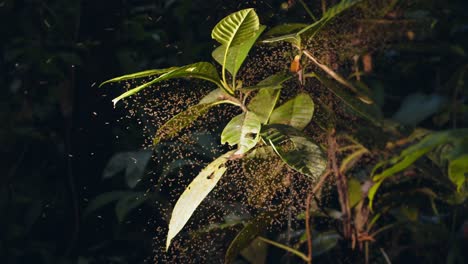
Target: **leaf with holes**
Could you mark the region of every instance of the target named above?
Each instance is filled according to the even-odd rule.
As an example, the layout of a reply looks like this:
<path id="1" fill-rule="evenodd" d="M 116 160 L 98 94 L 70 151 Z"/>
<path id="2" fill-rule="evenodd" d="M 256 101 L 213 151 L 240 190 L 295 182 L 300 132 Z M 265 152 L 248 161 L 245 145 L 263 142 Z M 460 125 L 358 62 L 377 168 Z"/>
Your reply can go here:
<path id="1" fill-rule="evenodd" d="M 274 110 L 271 115 L 270 119 L 269 124 L 279 124 L 288 125 L 300 130 L 303 130 L 310 122 L 312 118 L 314 111 L 314 104 L 312 100 L 309 95 L 305 93 L 301 93 L 294 98 L 288 101 Z"/>
<path id="2" fill-rule="evenodd" d="M 233 154 L 236 151 L 231 151 L 224 154 L 212 162 L 200 172 L 188 186 L 179 198 L 174 207 L 169 224 L 169 229 L 166 244 L 166 250 L 168 249 L 172 240 L 182 229 L 188 221 L 196 209 L 215 186 L 227 169 L 224 165 Z"/>
<path id="3" fill-rule="evenodd" d="M 318 145 L 304 135 L 301 131 L 289 126 L 278 124 L 264 126 L 261 135 L 263 140 L 267 143 L 271 145 L 277 154 L 288 166 L 297 171 L 308 176 L 313 180 L 317 180 L 326 168 L 327 162 L 326 157 Z"/>
<path id="4" fill-rule="evenodd" d="M 254 147 L 257 143 L 259 139 L 261 124 L 258 117 L 252 112 L 248 111 L 237 116 L 232 119 L 226 126 L 223 131 L 221 135 L 221 143 L 223 144 L 227 143 L 232 146 L 238 145 L 238 149 L 235 154 L 237 155 L 241 155 L 245 153 Z"/>

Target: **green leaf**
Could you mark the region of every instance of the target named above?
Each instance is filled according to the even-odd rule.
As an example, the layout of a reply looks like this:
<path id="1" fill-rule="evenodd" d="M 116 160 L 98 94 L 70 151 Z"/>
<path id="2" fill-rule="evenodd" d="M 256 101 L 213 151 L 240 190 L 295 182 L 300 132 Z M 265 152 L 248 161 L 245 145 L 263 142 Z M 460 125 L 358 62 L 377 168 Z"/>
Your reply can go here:
<path id="1" fill-rule="evenodd" d="M 353 167 L 356 162 L 365 154 L 369 152 L 366 148 L 360 147 L 362 148 L 358 148 L 357 150 L 350 154 L 345 158 L 343 160 L 341 163 L 340 167 L 340 171 L 341 173 L 345 173 L 348 170 Z"/>
<path id="2" fill-rule="evenodd" d="M 449 144 L 457 145 L 462 141 L 468 139 L 468 129 L 454 129 L 456 130 L 451 130 L 433 133 L 426 136 L 419 142 L 403 150 L 399 156 L 392 158 L 389 162 L 390 166 L 374 176 L 372 178 L 375 183 L 370 189 L 368 194 L 369 202 L 369 208 L 372 208 L 373 201 L 378 190 L 384 181 L 395 174 L 404 170 L 413 164 L 413 163 L 424 155 L 427 154 L 436 147 L 443 144 Z M 376 166 L 373 171 L 374 172 L 381 168 L 385 164 L 380 162 Z M 458 176 L 454 178 L 458 178 Z"/>
<path id="3" fill-rule="evenodd" d="M 235 79 L 238 71 L 242 65 L 252 47 L 255 43 L 258 38 L 266 27 L 261 25 L 257 31 L 252 37 L 241 43 L 230 47 L 227 52 L 227 57 L 225 66 L 227 71 L 230 72 L 234 79 Z M 226 49 L 227 45 L 221 45 L 213 51 L 212 56 L 220 65 L 223 65 L 224 60 L 224 56 L 226 53 Z"/>
<path id="4" fill-rule="evenodd" d="M 317 73 L 309 74 L 308 73 L 308 77 L 315 77 L 326 87 L 345 103 L 351 109 L 360 116 L 373 123 L 380 126 L 381 124 L 382 115 L 379 108 L 374 104 L 367 104 L 363 102 L 355 96 L 351 94 L 348 90 L 343 88 L 342 86 L 335 82 Z"/>
<path id="5" fill-rule="evenodd" d="M 222 63 L 222 73 L 223 81 L 226 82 L 225 74 L 225 70 L 227 66 L 227 60 L 229 51 L 231 47 L 242 43 L 252 38 L 256 34 L 260 27 L 259 19 L 253 8 L 241 10 L 230 15 L 221 20 L 214 28 L 211 35 L 213 39 L 217 40 L 220 44 L 224 45 L 224 53 Z M 235 70 L 235 67 L 231 69 Z"/>
<path id="6" fill-rule="evenodd" d="M 200 100 L 198 104 L 208 104 L 212 103 L 226 99 L 226 98 L 228 94 L 222 89 L 221 88 L 217 88 L 209 93 Z"/>
<path id="7" fill-rule="evenodd" d="M 156 83 L 167 80 L 175 78 L 185 77 L 190 78 L 196 78 L 206 80 L 211 82 L 215 84 L 219 87 L 223 87 L 219 80 L 219 76 L 217 72 L 215 67 L 211 63 L 205 62 L 196 63 L 180 67 L 172 68 L 174 69 L 163 74 L 157 78 L 150 81 L 135 88 L 131 89 L 112 100 L 115 106 L 117 102 L 138 92 Z"/>
<path id="8" fill-rule="evenodd" d="M 205 114 L 209 109 L 217 105 L 230 102 L 225 100 L 223 101 L 216 101 L 211 103 L 201 104 L 196 105 L 191 107 L 184 111 L 178 114 L 172 118 L 159 128 L 153 140 L 153 145 L 158 144 L 162 139 L 175 136 L 183 129 L 188 126 L 201 116 Z"/>
<path id="9" fill-rule="evenodd" d="M 293 76 L 292 74 L 288 72 L 281 72 L 276 74 L 272 75 L 261 81 L 257 84 L 255 86 L 245 87 L 244 87 L 239 90 L 245 91 L 249 91 L 263 89 L 280 89 L 284 86 L 281 85 L 286 81 L 294 77 Z"/>
<path id="10" fill-rule="evenodd" d="M 334 18 L 336 17 L 356 4 L 362 1 L 363 0 L 342 0 L 341 2 L 327 9 L 327 11 L 322 15 L 321 19 L 306 27 L 297 32 L 297 35 L 306 34 L 311 37 L 312 37 Z"/>
<path id="11" fill-rule="evenodd" d="M 327 24 L 334 18 L 343 12 L 356 4 L 363 0 L 343 0 L 334 6 L 330 7 L 323 15 L 320 19 L 312 24 L 308 25 L 298 24 L 288 24 L 276 27 L 269 31 L 265 35 L 274 37 L 266 39 L 261 42 L 265 43 L 272 43 L 276 42 L 283 41 L 289 42 L 299 47 L 301 46 L 301 41 L 302 37 L 313 37 L 317 33 Z"/>
<path id="12" fill-rule="evenodd" d="M 297 171 L 308 176 L 314 181 L 318 179 L 326 168 L 327 160 L 321 149 L 311 140 L 304 135 L 301 131 L 289 126 L 277 124 L 265 126 L 263 127 L 261 135 L 264 141 L 270 144 L 278 155 L 288 166 Z"/>
<path id="13" fill-rule="evenodd" d="M 196 209 L 215 186 L 227 169 L 224 165 L 233 154 L 236 151 L 231 151 L 224 154 L 212 162 L 200 172 L 188 186 L 179 198 L 174 207 L 169 224 L 169 228 L 166 245 L 166 250 L 168 249 L 172 240 L 182 229 L 188 221 Z"/>
<path id="14" fill-rule="evenodd" d="M 127 80 L 131 80 L 139 78 L 150 77 L 156 75 L 163 74 L 174 70 L 178 68 L 176 67 L 169 67 L 171 68 L 160 69 L 156 69 L 143 71 L 131 74 L 120 76 L 106 81 L 101 83 L 98 87 L 101 87 L 106 84 L 114 82 L 119 82 Z"/>
<path id="15" fill-rule="evenodd" d="M 355 205 L 363 199 L 362 194 L 361 185 L 359 181 L 353 178 L 350 178 L 348 182 L 348 190 L 349 200 L 349 204 L 351 208 L 355 206 Z"/>
<path id="16" fill-rule="evenodd" d="M 123 222 L 128 214 L 129 213 L 134 209 L 138 207 L 146 201 L 150 196 L 145 194 L 146 193 L 138 192 L 133 192 L 135 193 L 128 194 L 121 198 L 117 203 L 115 209 L 116 215 L 119 222 Z"/>
<path id="17" fill-rule="evenodd" d="M 280 90 L 276 89 L 272 90 L 273 89 L 266 89 L 262 89 L 252 98 L 247 107 L 249 110 L 256 114 L 262 124 L 266 124 L 267 123 L 274 108 L 278 99 L 280 94 Z"/>
<path id="18" fill-rule="evenodd" d="M 314 111 L 314 104 L 312 100 L 308 94 L 304 93 L 300 93 L 295 97 L 274 110 L 271 115 L 269 123 L 272 124 L 282 124 L 291 126 L 297 129 L 302 130 L 309 124 L 312 118 Z"/>
<path id="19" fill-rule="evenodd" d="M 230 244 L 225 255 L 225 259 L 224 263 L 228 264 L 233 263 L 235 259 L 244 248 L 248 247 L 255 238 L 259 235 L 264 232 L 269 225 L 272 219 L 280 209 L 276 209 L 276 210 L 265 212 L 261 214 L 247 223 L 244 227 L 236 236 Z"/>
<path id="20" fill-rule="evenodd" d="M 450 161 L 448 169 L 448 175 L 450 180 L 457 186 L 457 190 L 460 191 L 463 185 L 467 182 L 468 174 L 468 154 L 467 154 Z"/>
<path id="21" fill-rule="evenodd" d="M 238 145 L 238 149 L 235 154 L 238 155 L 244 154 L 256 145 L 259 139 L 261 124 L 258 117 L 252 112 L 248 111 L 241 114 L 235 117 L 227 124 L 222 133 L 221 138 L 221 143 L 223 144 L 227 143 L 232 146 Z"/>

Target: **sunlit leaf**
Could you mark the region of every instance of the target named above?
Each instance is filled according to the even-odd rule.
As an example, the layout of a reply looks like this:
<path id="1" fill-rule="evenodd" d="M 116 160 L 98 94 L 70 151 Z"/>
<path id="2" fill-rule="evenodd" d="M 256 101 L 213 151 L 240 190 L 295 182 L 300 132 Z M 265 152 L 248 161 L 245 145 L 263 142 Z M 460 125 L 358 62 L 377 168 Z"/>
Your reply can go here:
<path id="1" fill-rule="evenodd" d="M 354 207 L 357 203 L 363 199 L 362 194 L 361 185 L 359 181 L 353 178 L 352 178 L 348 180 L 348 187 L 349 203 L 350 207 Z"/>
<path id="2" fill-rule="evenodd" d="M 262 124 L 266 124 L 267 123 L 274 108 L 278 99 L 280 94 L 280 90 L 276 89 L 260 89 L 257 94 L 253 97 L 247 106 L 249 110 L 256 114 Z"/>
<path id="3" fill-rule="evenodd" d="M 236 151 L 231 151 L 224 154 L 212 162 L 200 172 L 188 186 L 179 198 L 175 205 L 170 219 L 168 235 L 167 234 L 166 250 L 168 249 L 172 240 L 182 229 L 188 221 L 196 209 L 215 186 L 227 169 L 224 165 L 230 157 Z"/>
<path id="4" fill-rule="evenodd" d="M 284 125 L 267 125 L 262 130 L 262 137 L 265 142 L 271 145 L 284 162 L 293 169 L 308 176 L 313 180 L 317 180 L 326 168 L 327 160 L 321 149 L 312 140 L 308 138 L 298 130 L 292 127 Z"/>
<path id="5" fill-rule="evenodd" d="M 340 171 L 341 173 L 345 173 L 348 170 L 353 167 L 356 162 L 365 154 L 369 152 L 368 150 L 362 147 L 363 148 L 358 148 L 358 149 L 347 156 L 345 157 L 341 163 L 340 167 Z"/>
<path id="6" fill-rule="evenodd" d="M 312 100 L 309 95 L 305 93 L 303 92 L 272 111 L 269 123 L 272 124 L 282 124 L 291 126 L 297 129 L 302 130 L 309 124 L 312 118 L 314 111 L 314 104 Z"/>
<path id="7" fill-rule="evenodd" d="M 201 116 L 205 114 L 209 109 L 217 105 L 229 102 L 224 100 L 225 101 L 216 101 L 211 103 L 201 104 L 196 105 L 191 107 L 184 111 L 178 114 L 172 118 L 159 128 L 153 140 L 154 145 L 158 144 L 162 139 L 175 136 L 183 129 L 193 123 L 197 119 Z"/>
<path id="8" fill-rule="evenodd" d="M 206 80 L 216 84 L 219 87 L 223 87 L 220 81 L 219 76 L 217 72 L 215 67 L 211 63 L 205 62 L 196 63 L 180 67 L 176 67 L 172 70 L 165 73 L 161 75 L 157 78 L 150 81 L 135 88 L 131 89 L 112 100 L 115 105 L 119 101 L 136 93 L 156 83 L 175 78 L 187 77 L 188 78 L 196 78 Z"/>
<path id="9" fill-rule="evenodd" d="M 228 72 L 230 72 L 234 79 L 235 79 L 238 71 L 242 65 L 246 58 L 250 50 L 266 27 L 261 25 L 254 35 L 250 38 L 239 44 L 233 45 L 228 49 L 225 67 Z M 213 51 L 212 56 L 220 65 L 223 65 L 224 60 L 224 56 L 226 53 L 226 49 L 227 45 L 221 45 Z"/>
<path id="10" fill-rule="evenodd" d="M 252 112 L 248 111 L 241 114 L 233 118 L 226 126 L 223 131 L 221 135 L 221 143 L 223 144 L 227 143 L 232 146 L 238 145 L 238 149 L 235 154 L 244 154 L 256 145 L 259 139 L 259 135 L 261 127 L 261 124 L 258 117 Z"/>
<path id="11" fill-rule="evenodd" d="M 277 210 L 269 211 L 261 214 L 247 223 L 241 231 L 237 235 L 230 244 L 225 255 L 225 261 L 224 263 L 228 264 L 233 263 L 235 259 L 244 248 L 248 247 L 253 240 L 259 235 L 263 233 L 270 224 L 272 219 L 279 210 L 278 208 Z"/>
<path id="12" fill-rule="evenodd" d="M 468 154 L 459 157 L 451 161 L 450 160 L 448 171 L 449 179 L 457 186 L 457 190 L 461 190 L 462 186 L 467 182 L 468 176 Z"/>
<path id="13" fill-rule="evenodd" d="M 178 68 L 179 67 L 169 67 L 171 68 L 160 69 L 156 69 L 143 71 L 131 74 L 120 76 L 106 81 L 100 84 L 99 87 L 101 87 L 106 84 L 114 82 L 119 82 L 127 80 L 131 80 L 139 78 L 151 77 L 157 75 L 163 74 L 174 70 Z"/>
<path id="14" fill-rule="evenodd" d="M 214 28 L 211 35 L 213 39 L 217 40 L 220 44 L 224 45 L 224 53 L 221 65 L 222 65 L 223 79 L 225 82 L 225 70 L 227 66 L 227 60 L 229 51 L 231 47 L 242 43 L 252 38 L 256 34 L 260 27 L 259 19 L 253 8 L 249 8 L 233 13 L 226 17 L 221 20 Z M 233 63 L 232 71 L 236 68 L 237 63 Z"/>

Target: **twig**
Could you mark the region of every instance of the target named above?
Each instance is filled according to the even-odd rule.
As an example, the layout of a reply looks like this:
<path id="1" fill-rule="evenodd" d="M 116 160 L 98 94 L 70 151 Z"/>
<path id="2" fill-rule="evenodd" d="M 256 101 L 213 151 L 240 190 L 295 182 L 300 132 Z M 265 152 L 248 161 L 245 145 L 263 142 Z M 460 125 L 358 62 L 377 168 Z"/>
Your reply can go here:
<path id="1" fill-rule="evenodd" d="M 304 8 L 306 12 L 307 12 L 314 22 L 317 21 L 317 18 L 316 18 L 308 7 L 303 0 L 299 0 L 299 1 Z"/>
<path id="2" fill-rule="evenodd" d="M 322 0 L 321 3 L 322 11 L 322 15 L 326 13 L 327 9 L 327 5 L 326 0 Z"/>
<path id="3" fill-rule="evenodd" d="M 392 264 L 388 256 L 384 250 L 383 248 L 379 248 L 381 252 L 384 257 L 384 260 L 385 258 L 387 264 Z"/>
<path id="4" fill-rule="evenodd" d="M 306 224 L 305 222 L 306 228 L 307 241 L 308 249 L 308 259 L 307 263 L 310 264 L 312 264 L 312 241 L 310 223 L 310 206 L 311 200 L 313 193 L 309 193 L 306 200 L 306 207 L 305 218 Z"/>

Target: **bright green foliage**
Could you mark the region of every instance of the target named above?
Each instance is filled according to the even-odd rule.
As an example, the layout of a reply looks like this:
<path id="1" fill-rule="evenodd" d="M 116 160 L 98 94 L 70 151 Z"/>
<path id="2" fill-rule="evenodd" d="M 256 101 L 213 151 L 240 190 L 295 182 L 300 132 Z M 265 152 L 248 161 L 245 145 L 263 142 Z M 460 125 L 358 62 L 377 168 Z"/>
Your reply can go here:
<path id="1" fill-rule="evenodd" d="M 252 112 L 248 111 L 237 116 L 232 119 L 226 126 L 222 133 L 221 138 L 221 143 L 227 143 L 232 146 L 238 145 L 238 149 L 235 154 L 240 155 L 245 153 L 254 147 L 257 143 L 259 139 L 260 134 L 261 124 L 259 118 Z"/>
<path id="2" fill-rule="evenodd" d="M 211 35 L 213 39 L 214 39 L 224 46 L 222 49 L 224 53 L 221 65 L 222 65 L 222 76 L 224 84 L 227 85 L 225 75 L 225 71 L 228 66 L 228 64 L 234 77 L 238 69 L 242 63 L 251 47 L 250 41 L 255 42 L 257 32 L 260 28 L 259 18 L 253 9 L 244 9 L 228 16 L 221 20 L 214 28 Z M 239 45 L 249 40 L 250 40 L 247 44 L 237 47 L 237 52 L 230 52 L 231 47 Z M 250 39 L 255 38 L 254 41 Z"/>
<path id="3" fill-rule="evenodd" d="M 289 73 L 285 73 L 282 72 L 275 74 L 268 77 L 258 83 L 257 85 L 249 87 L 244 87 L 240 90 L 245 91 L 249 91 L 263 89 L 279 89 L 283 88 L 283 83 L 293 77 L 293 75 Z"/>
<path id="4" fill-rule="evenodd" d="M 274 110 L 271 114 L 270 120 L 269 124 L 282 124 L 286 125 L 291 126 L 299 130 L 303 130 L 310 122 L 312 118 L 314 111 L 314 104 L 312 100 L 309 95 L 305 93 L 301 93 L 294 98 L 288 101 L 279 107 Z"/>
<path id="5" fill-rule="evenodd" d="M 222 45 L 215 49 L 212 54 L 212 57 L 221 65 L 225 64 L 226 69 L 232 76 L 235 81 L 237 73 L 245 60 L 250 50 L 255 43 L 258 38 L 262 33 L 266 27 L 261 25 L 254 36 L 239 44 L 231 46 L 228 50 L 227 55 L 225 63 L 224 59 L 226 52 L 227 45 Z"/>
<path id="6" fill-rule="evenodd" d="M 215 160 L 202 170 L 190 184 L 182 194 L 175 205 L 172 213 L 169 225 L 169 231 L 167 237 L 166 250 L 169 248 L 171 240 L 181 231 L 195 210 L 199 205 L 215 186 L 227 169 L 224 165 L 227 161 L 234 151 L 230 151 Z"/>
<path id="7" fill-rule="evenodd" d="M 115 106 L 117 102 L 142 90 L 156 83 L 175 78 L 185 77 L 203 79 L 211 82 L 216 84 L 217 86 L 222 87 L 221 83 L 220 83 L 218 74 L 215 67 L 210 63 L 204 62 L 200 62 L 185 66 L 176 68 L 163 74 L 157 78 L 130 90 L 124 93 L 112 100 Z M 118 78 L 124 78 L 123 77 Z"/>
<path id="8" fill-rule="evenodd" d="M 462 156 L 457 158 L 449 162 L 448 175 L 450 180 L 457 186 L 457 190 L 461 190 L 462 186 L 467 182 L 468 176 L 468 155 L 464 155 Z"/>
<path id="9" fill-rule="evenodd" d="M 279 97 L 280 93 L 280 90 L 274 89 L 262 88 L 256 95 L 249 103 L 247 107 L 254 113 L 256 114 L 259 120 L 263 124 L 267 123 Z"/>
<path id="10" fill-rule="evenodd" d="M 153 77 L 153 76 L 162 74 L 173 71 L 174 70 L 178 68 L 179 67 L 169 67 L 171 68 L 162 69 L 158 69 L 148 70 L 131 74 L 125 75 L 108 80 L 100 84 L 99 87 L 101 87 L 106 84 L 115 82 L 119 82 L 129 80 L 133 80 L 139 78 Z"/>

